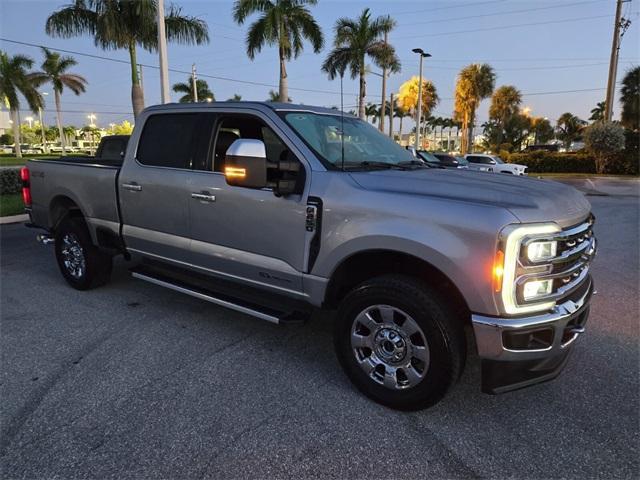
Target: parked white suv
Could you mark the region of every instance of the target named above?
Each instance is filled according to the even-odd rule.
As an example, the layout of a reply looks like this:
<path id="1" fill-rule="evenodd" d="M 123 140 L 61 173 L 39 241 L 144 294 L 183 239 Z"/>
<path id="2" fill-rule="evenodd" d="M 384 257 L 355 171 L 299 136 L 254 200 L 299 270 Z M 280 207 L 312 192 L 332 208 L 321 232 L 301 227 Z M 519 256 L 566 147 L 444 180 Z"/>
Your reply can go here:
<path id="1" fill-rule="evenodd" d="M 464 157 L 469 163 L 469 168 L 474 170 L 491 171 L 498 173 L 504 173 L 522 176 L 523 175 L 527 175 L 527 166 L 523 165 L 507 163 L 502 160 L 499 156 L 486 154 L 468 154 Z"/>

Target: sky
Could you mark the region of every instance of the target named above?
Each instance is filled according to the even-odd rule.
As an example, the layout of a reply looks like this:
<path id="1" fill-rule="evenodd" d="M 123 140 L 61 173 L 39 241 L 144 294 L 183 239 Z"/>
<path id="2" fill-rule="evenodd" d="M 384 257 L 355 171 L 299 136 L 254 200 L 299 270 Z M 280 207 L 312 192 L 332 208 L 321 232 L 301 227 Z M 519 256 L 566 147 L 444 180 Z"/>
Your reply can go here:
<path id="1" fill-rule="evenodd" d="M 515 85 L 523 94 L 523 106 L 530 107 L 532 115 L 547 117 L 553 122 L 566 110 L 586 119 L 597 102 L 604 100 L 615 12 L 615 0 L 424 0 L 420 1 L 382 0 L 320 0 L 311 10 L 325 34 L 325 48 L 320 54 L 314 54 L 308 42 L 302 55 L 288 64 L 290 95 L 295 103 L 329 106 L 340 106 L 339 81 L 330 81 L 319 68 L 333 44 L 333 27 L 338 17 L 356 17 L 368 6 L 374 16 L 390 14 L 398 23 L 388 38 L 402 62 L 402 71 L 389 78 L 388 92 L 397 92 L 402 83 L 418 72 L 418 56 L 410 51 L 418 46 L 433 55 L 424 62 L 424 76 L 434 82 L 441 100 L 432 115 L 451 118 L 456 75 L 461 68 L 473 62 L 486 62 L 493 66 L 497 75 L 496 85 Z M 87 91 L 78 97 L 66 90 L 62 97 L 64 123 L 80 126 L 88 123 L 87 114 L 95 113 L 99 127 L 132 119 L 130 95 L 130 70 L 127 51 L 103 51 L 97 48 L 89 36 L 64 39 L 50 37 L 43 31 L 47 16 L 71 0 L 0 0 L 0 49 L 11 54 L 26 54 L 35 60 L 36 69 L 43 59 L 39 48 L 5 41 L 23 42 L 117 59 L 120 63 L 73 54 L 79 64 L 72 70 L 88 79 Z M 224 100 L 237 93 L 245 100 L 266 100 L 269 90 L 278 90 L 278 57 L 276 48 L 266 48 L 252 61 L 247 58 L 244 39 L 248 28 L 234 23 L 231 13 L 233 2 L 229 0 L 165 0 L 183 8 L 183 12 L 204 19 L 209 26 L 210 44 L 201 46 L 169 45 L 168 56 L 170 69 L 188 72 L 195 62 L 199 77 L 207 81 L 217 100 Z M 640 0 L 632 0 L 623 4 L 623 15 L 633 22 L 623 38 L 620 54 L 618 82 L 628 68 L 640 64 Z M 151 66 L 142 68 L 146 105 L 160 103 L 160 84 L 157 53 L 138 51 L 138 62 Z M 344 79 L 345 111 L 354 108 L 357 101 L 358 80 Z M 381 103 L 381 79 L 373 74 L 367 77 L 367 102 Z M 46 96 L 45 123 L 54 123 L 53 95 Z M 170 84 L 187 81 L 187 73 L 170 72 Z M 478 124 L 486 120 L 489 100 L 480 106 Z M 172 92 L 172 100 L 176 102 L 180 95 Z M 616 102 L 614 116 L 619 114 L 620 108 Z M 51 86 L 44 86 L 41 91 L 51 91 Z"/>

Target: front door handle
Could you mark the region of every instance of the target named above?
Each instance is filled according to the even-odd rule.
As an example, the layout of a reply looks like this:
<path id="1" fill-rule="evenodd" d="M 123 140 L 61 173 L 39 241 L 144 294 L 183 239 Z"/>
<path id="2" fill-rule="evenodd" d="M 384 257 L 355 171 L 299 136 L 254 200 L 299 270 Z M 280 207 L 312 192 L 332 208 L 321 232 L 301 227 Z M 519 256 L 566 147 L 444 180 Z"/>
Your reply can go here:
<path id="1" fill-rule="evenodd" d="M 215 202 L 216 198 L 215 195 L 211 195 L 206 193 L 202 193 L 194 192 L 195 193 L 191 193 L 191 197 L 198 200 L 208 202 Z"/>
<path id="2" fill-rule="evenodd" d="M 132 182 L 134 183 L 124 183 L 121 185 L 123 189 L 133 191 L 140 191 L 142 190 L 142 186 L 137 184 L 138 183 Z"/>

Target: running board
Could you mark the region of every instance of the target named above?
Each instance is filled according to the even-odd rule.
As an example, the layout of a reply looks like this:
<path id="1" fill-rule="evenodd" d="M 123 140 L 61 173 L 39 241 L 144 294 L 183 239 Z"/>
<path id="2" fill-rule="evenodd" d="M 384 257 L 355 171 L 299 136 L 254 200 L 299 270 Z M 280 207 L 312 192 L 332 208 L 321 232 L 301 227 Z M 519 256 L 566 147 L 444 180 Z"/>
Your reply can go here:
<path id="1" fill-rule="evenodd" d="M 136 271 L 135 269 L 131 271 L 133 277 L 182 293 L 192 296 L 196 298 L 252 316 L 276 324 L 282 324 L 303 323 L 305 319 L 294 312 L 280 312 L 267 308 L 263 308 L 259 306 L 223 295 L 219 295 L 213 292 L 188 285 L 163 276 L 157 277 L 150 273 Z"/>

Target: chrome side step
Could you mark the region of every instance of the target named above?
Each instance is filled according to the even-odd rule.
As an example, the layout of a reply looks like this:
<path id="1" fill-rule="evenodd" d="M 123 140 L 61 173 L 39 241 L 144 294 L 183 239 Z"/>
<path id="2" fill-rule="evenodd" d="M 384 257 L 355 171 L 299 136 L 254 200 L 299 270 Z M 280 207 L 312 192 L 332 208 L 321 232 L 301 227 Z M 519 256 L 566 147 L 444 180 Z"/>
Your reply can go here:
<path id="1" fill-rule="evenodd" d="M 281 318 L 277 316 L 246 306 L 227 300 L 216 297 L 211 293 L 207 293 L 183 286 L 175 283 L 138 272 L 132 271 L 132 276 L 139 279 L 192 296 L 215 304 L 221 306 L 277 324 L 281 323 Z"/>

